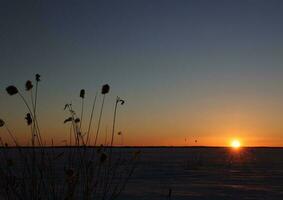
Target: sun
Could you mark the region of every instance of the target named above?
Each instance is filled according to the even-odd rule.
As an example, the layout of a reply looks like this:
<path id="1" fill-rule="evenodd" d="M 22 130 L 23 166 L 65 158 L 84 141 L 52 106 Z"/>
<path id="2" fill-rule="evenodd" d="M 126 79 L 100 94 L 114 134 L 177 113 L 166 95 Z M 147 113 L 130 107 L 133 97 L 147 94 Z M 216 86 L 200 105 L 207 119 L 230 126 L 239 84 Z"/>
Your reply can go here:
<path id="1" fill-rule="evenodd" d="M 232 140 L 231 145 L 232 148 L 239 149 L 237 148 L 241 147 L 241 144 L 239 140 Z"/>

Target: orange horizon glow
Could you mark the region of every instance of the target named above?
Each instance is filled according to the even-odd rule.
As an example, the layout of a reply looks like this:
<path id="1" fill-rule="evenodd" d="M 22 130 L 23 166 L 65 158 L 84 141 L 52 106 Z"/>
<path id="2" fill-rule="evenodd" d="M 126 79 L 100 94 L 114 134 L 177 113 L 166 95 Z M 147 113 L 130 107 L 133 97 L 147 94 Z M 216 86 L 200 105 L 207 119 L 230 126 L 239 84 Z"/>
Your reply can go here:
<path id="1" fill-rule="evenodd" d="M 232 148 L 237 149 L 241 147 L 241 142 L 237 139 L 233 139 L 235 140 L 232 140 L 230 145 L 231 145 Z"/>
<path id="2" fill-rule="evenodd" d="M 222 125 L 206 126 L 205 129 L 200 129 L 204 126 L 197 126 L 193 123 L 194 129 L 189 126 L 182 124 L 178 127 L 172 126 L 168 123 L 157 122 L 154 127 L 152 124 L 148 124 L 141 120 L 140 124 L 144 124 L 143 129 L 140 127 L 133 124 L 131 119 L 128 116 L 127 118 L 120 118 L 117 131 L 123 131 L 123 145 L 118 137 L 118 135 L 114 140 L 114 145 L 119 146 L 167 146 L 171 147 L 176 146 L 190 147 L 193 146 L 216 147 L 231 147 L 232 139 L 237 139 L 241 142 L 241 147 L 283 147 L 282 137 L 278 134 L 273 137 L 267 137 L 256 129 L 239 129 L 226 127 Z M 52 138 L 55 146 L 63 146 L 67 143 L 69 135 L 69 127 L 61 123 L 60 119 L 64 117 L 48 118 L 43 115 L 43 117 L 41 129 L 42 135 L 46 145 L 51 145 Z M 18 120 L 14 122 L 18 125 L 13 127 L 13 121 L 7 120 L 7 124 L 20 144 L 24 146 L 30 146 L 30 129 L 21 121 L 21 115 Z M 13 142 L 7 133 L 5 129 L 1 128 L 0 130 L 0 134 L 3 141 L 8 143 L 9 146 L 13 146 Z M 105 138 L 105 131 L 102 131 L 99 140 L 100 144 L 104 144 Z M 105 124 L 110 124 L 111 120 L 105 120 Z M 94 126 L 92 133 L 94 135 L 95 128 Z M 121 116 L 122 117 L 126 113 L 122 113 Z M 108 131 L 108 137 L 109 135 L 109 130 Z"/>

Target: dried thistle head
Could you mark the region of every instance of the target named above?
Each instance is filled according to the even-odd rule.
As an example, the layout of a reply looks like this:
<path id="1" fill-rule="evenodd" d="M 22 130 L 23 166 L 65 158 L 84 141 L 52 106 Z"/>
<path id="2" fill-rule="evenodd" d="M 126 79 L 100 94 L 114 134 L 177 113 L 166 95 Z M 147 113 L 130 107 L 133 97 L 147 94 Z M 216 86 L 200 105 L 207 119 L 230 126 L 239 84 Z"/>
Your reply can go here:
<path id="1" fill-rule="evenodd" d="M 17 94 L 18 92 L 18 90 L 15 86 L 11 85 L 12 86 L 8 86 L 6 89 L 7 93 L 12 96 L 13 95 Z"/>
<path id="2" fill-rule="evenodd" d="M 30 113 L 27 113 L 25 118 L 27 123 L 27 125 L 31 125 L 32 123 L 32 118 Z"/>
<path id="3" fill-rule="evenodd" d="M 120 103 L 122 106 L 125 102 L 125 100 L 124 100 L 117 96 L 116 103 Z"/>
<path id="4" fill-rule="evenodd" d="M 26 91 L 27 91 L 31 90 L 33 87 L 33 85 L 31 81 L 29 79 L 28 82 L 27 80 L 25 85 Z"/>
<path id="5" fill-rule="evenodd" d="M 64 123 L 66 123 L 72 121 L 73 119 L 74 118 L 70 117 L 66 119 L 65 118 Z"/>
<path id="6" fill-rule="evenodd" d="M 102 92 L 102 94 L 106 94 L 109 93 L 110 87 L 108 84 L 106 84 L 102 86 L 101 94 Z"/>
<path id="7" fill-rule="evenodd" d="M 39 82 L 41 81 L 40 77 L 42 76 L 38 74 L 36 74 L 35 77 L 36 81 Z"/>
<path id="8" fill-rule="evenodd" d="M 2 127 L 6 124 L 5 123 L 1 118 L 0 120 L 0 127 Z"/>
<path id="9" fill-rule="evenodd" d="M 83 88 L 80 92 L 80 97 L 84 99 L 85 97 L 85 90 Z"/>
<path id="10" fill-rule="evenodd" d="M 65 104 L 64 109 L 65 111 L 66 109 L 71 107 L 71 104 Z"/>
<path id="11" fill-rule="evenodd" d="M 78 119 L 77 117 L 75 120 L 75 123 L 79 123 L 80 121 L 79 117 Z"/>

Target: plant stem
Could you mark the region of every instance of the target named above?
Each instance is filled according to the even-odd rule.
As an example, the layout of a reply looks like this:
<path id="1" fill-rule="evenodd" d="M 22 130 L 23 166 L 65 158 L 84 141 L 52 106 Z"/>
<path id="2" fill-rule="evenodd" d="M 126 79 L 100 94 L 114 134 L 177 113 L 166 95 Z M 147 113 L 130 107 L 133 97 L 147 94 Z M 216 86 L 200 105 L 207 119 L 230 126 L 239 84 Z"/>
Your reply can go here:
<path id="1" fill-rule="evenodd" d="M 82 122 L 83 124 L 83 119 L 84 105 L 84 98 L 82 98 L 82 102 L 81 113 L 80 123 L 79 130 L 81 133 Z"/>
<path id="2" fill-rule="evenodd" d="M 103 110 L 105 98 L 105 94 L 103 94 L 103 98 L 100 112 L 98 124 L 96 135 L 95 139 L 94 146 L 96 146 L 97 141 L 100 128 L 100 126 Z"/>
<path id="3" fill-rule="evenodd" d="M 97 93 L 96 93 L 93 104 L 91 114 L 88 128 L 87 135 L 86 145 L 89 145 L 87 144 L 91 141 L 89 141 L 90 137 L 89 138 L 90 134 L 91 126 L 94 112 L 96 103 L 97 95 Z"/>
<path id="4" fill-rule="evenodd" d="M 33 113 L 30 108 L 30 107 L 27 102 L 26 100 L 20 92 L 18 92 L 19 95 L 23 101 L 29 111 L 30 114 L 33 120 L 33 123 L 36 123 L 34 121 L 34 117 Z M 34 146 L 34 132 L 33 134 L 34 129 L 32 132 L 32 146 Z"/>
<path id="5" fill-rule="evenodd" d="M 5 123 L 4 125 L 8 133 L 17 147 L 19 147 L 19 144 L 18 144 L 16 139 L 12 133 L 6 125 Z"/>
<path id="6" fill-rule="evenodd" d="M 41 146 L 42 145 L 41 136 L 40 138 L 40 133 L 37 122 L 36 111 L 35 104 L 33 98 L 33 94 L 32 89 L 30 93 L 31 95 L 31 99 L 33 111 L 33 117 L 34 115 L 33 127 L 32 132 L 34 133 L 33 137 L 33 141 L 35 136 L 36 137 L 39 145 Z M 34 144 L 34 141 L 33 142 Z"/>
<path id="7" fill-rule="evenodd" d="M 36 83 L 35 93 L 34 108 L 34 117 L 36 126 L 38 133 L 38 135 L 37 135 L 39 138 L 40 143 L 42 146 L 42 139 L 39 127 L 37 118 L 36 113 L 37 106 L 38 92 L 38 80 Z"/>
<path id="8" fill-rule="evenodd" d="M 116 100 L 114 112 L 113 121 L 112 129 L 111 144 L 111 148 L 113 145 L 115 131 L 116 115 L 117 111 L 118 100 L 118 98 L 117 96 Z"/>

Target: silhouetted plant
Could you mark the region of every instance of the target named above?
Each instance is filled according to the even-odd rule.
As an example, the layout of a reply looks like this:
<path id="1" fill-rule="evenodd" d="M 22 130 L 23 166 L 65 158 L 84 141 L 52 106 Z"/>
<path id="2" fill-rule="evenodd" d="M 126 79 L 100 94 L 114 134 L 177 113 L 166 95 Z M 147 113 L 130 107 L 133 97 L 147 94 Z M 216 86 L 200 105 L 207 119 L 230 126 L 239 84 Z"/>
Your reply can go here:
<path id="1" fill-rule="evenodd" d="M 36 79 L 36 82 L 40 82 L 41 81 L 40 78 L 41 76 L 38 74 L 35 75 Z"/>
<path id="2" fill-rule="evenodd" d="M 0 120 L 0 127 L 2 127 L 6 124 L 5 123 L 1 118 Z"/>
<path id="3" fill-rule="evenodd" d="M 104 95 L 108 93 L 109 93 L 110 89 L 110 86 L 107 84 L 103 85 L 102 88 L 101 93 Z"/>
<path id="4" fill-rule="evenodd" d="M 33 97 L 32 88 L 33 90 L 33 85 L 31 81 L 30 80 L 26 81 L 25 86 L 26 91 L 30 91 L 30 94 L 32 105 L 30 106 L 27 101 L 21 93 L 16 87 L 12 85 L 7 87 L 6 90 L 8 94 L 12 96 L 18 94 L 26 106 L 29 112 L 31 120 L 35 123 L 33 123 L 32 134 L 32 141 L 34 141 L 34 137 L 36 137 L 40 146 L 42 143 L 42 141 L 40 131 L 38 124 L 38 121 L 36 116 L 36 112 L 38 87 L 38 83 L 40 80 L 40 75 L 38 74 L 37 73 L 35 77 L 36 81 L 36 93 L 34 99 Z"/>
<path id="5" fill-rule="evenodd" d="M 98 138 L 100 127 L 101 121 L 103 110 L 105 99 L 106 94 L 109 93 L 110 89 L 110 86 L 107 84 L 106 84 L 102 86 L 101 93 L 103 96 L 103 98 L 100 112 L 98 124 L 97 130 L 95 138 L 94 146 L 96 146 Z"/>
<path id="6" fill-rule="evenodd" d="M 0 128 L 3 127 L 5 127 L 7 132 L 8 132 L 9 135 L 12 139 L 16 146 L 18 146 L 18 145 L 17 141 L 15 137 L 8 127 L 7 126 L 4 120 L 0 119 Z"/>
<path id="7" fill-rule="evenodd" d="M 93 116 L 95 109 L 97 97 L 97 92 L 94 98 L 94 101 L 93 101 L 91 113 L 88 127 L 87 134 L 86 144 L 87 146 L 90 142 L 90 134 L 92 122 L 93 120 Z"/>
<path id="8" fill-rule="evenodd" d="M 73 109 L 72 104 L 66 104 L 64 110 L 69 111 L 69 116 L 63 122 L 71 125 L 70 136 L 71 136 L 73 132 L 76 141 L 75 148 L 69 148 L 64 150 L 67 151 L 67 161 L 62 159 L 64 152 L 58 153 L 54 151 L 53 140 L 50 150 L 44 148 L 36 149 L 32 138 L 32 149 L 22 149 L 14 136 L 7 126 L 4 120 L 0 119 L 0 128 L 4 127 L 7 131 L 17 147 L 19 154 L 18 164 L 8 157 L 4 161 L 5 166 L 0 165 L 0 198 L 9 199 L 29 199 L 33 200 L 44 199 L 64 199 L 68 200 L 75 199 L 89 199 L 112 200 L 117 198 L 124 189 L 136 166 L 137 155 L 135 154 L 131 157 L 122 159 L 122 155 L 119 154 L 114 158 L 112 154 L 112 148 L 101 146 L 97 149 L 85 147 L 88 142 L 97 95 L 94 98 L 87 134 L 83 134 L 81 130 L 82 126 L 82 118 L 84 106 L 82 101 L 82 107 L 81 118 L 77 117 L 76 113 Z M 26 122 L 31 128 L 34 137 L 40 137 L 40 132 L 36 115 L 38 82 L 40 82 L 40 74 L 35 74 L 35 88 L 31 81 L 26 81 L 25 88 L 29 93 L 31 97 L 31 107 L 19 90 L 14 86 L 7 87 L 6 90 L 9 95 L 19 95 L 24 102 L 29 111 L 25 117 Z M 110 88 L 107 84 L 102 87 L 101 93 L 103 97 L 102 103 L 100 111 L 96 139 L 97 140 L 103 109 L 106 94 L 109 93 Z M 114 133 L 117 105 L 124 105 L 124 100 L 117 97 L 114 114 L 113 131 Z M 58 166 L 58 162 L 62 163 L 64 161 L 64 172 L 62 178 L 55 167 Z M 84 102 L 85 96 L 85 90 L 80 90 L 80 97 Z M 0 138 L 0 144 L 6 149 L 8 146 Z M 41 138 L 38 145 L 43 146 Z M 70 145 L 72 144 L 71 137 L 70 138 Z M 34 88 L 36 91 L 33 97 Z M 121 135 L 120 131 L 117 135 Z M 9 191 L 4 193 L 1 191 Z M 10 175 L 12 171 L 13 176 Z"/>
<path id="9" fill-rule="evenodd" d="M 117 111 L 117 107 L 120 103 L 120 105 L 124 105 L 125 101 L 119 97 L 117 95 L 116 99 L 114 111 L 113 121 L 112 132 L 111 142 L 111 146 L 113 146 L 114 138 L 115 129 L 116 117 Z"/>
<path id="10" fill-rule="evenodd" d="M 80 92 L 80 96 L 82 100 L 81 113 L 81 118 L 80 116 L 81 121 L 80 119 L 80 125 L 79 130 L 81 131 L 83 120 L 84 106 L 85 91 L 83 88 Z"/>
<path id="11" fill-rule="evenodd" d="M 84 99 L 85 97 L 85 90 L 83 88 L 80 92 L 80 97 Z"/>
<path id="12" fill-rule="evenodd" d="M 31 81 L 29 80 L 27 81 L 26 82 L 25 87 L 27 91 L 31 90 L 33 87 L 33 85 Z"/>
<path id="13" fill-rule="evenodd" d="M 78 119 L 77 117 L 75 120 L 75 123 L 79 123 L 80 121 L 79 117 Z"/>
<path id="14" fill-rule="evenodd" d="M 27 123 L 27 125 L 31 125 L 32 123 L 32 119 L 30 113 L 27 113 L 25 118 Z"/>
<path id="15" fill-rule="evenodd" d="M 71 117 L 70 117 L 66 119 L 65 118 L 64 123 L 70 122 L 74 119 Z"/>
<path id="16" fill-rule="evenodd" d="M 64 121 L 64 123 L 69 122 L 71 122 L 71 129 L 73 129 L 73 132 L 75 140 L 75 145 L 78 146 L 80 141 L 80 139 L 79 135 L 80 131 L 78 125 L 78 124 L 80 121 L 80 119 L 76 117 L 76 113 L 75 112 L 72 108 L 72 104 L 66 104 L 64 108 L 64 110 L 68 110 L 71 116 Z M 70 143 L 71 145 L 72 136 L 71 138 L 72 132 L 70 132 Z"/>
<path id="17" fill-rule="evenodd" d="M 42 145 L 42 140 L 40 131 L 38 122 L 37 117 L 36 111 L 37 109 L 38 90 L 38 85 L 41 80 L 40 77 L 42 77 L 38 74 L 36 74 L 35 77 L 36 85 L 35 89 L 35 93 L 34 102 L 33 99 L 32 92 L 31 94 L 33 106 L 33 113 L 35 122 L 34 125 L 34 129 L 37 128 L 39 141 Z"/>
<path id="18" fill-rule="evenodd" d="M 7 93 L 12 96 L 13 95 L 17 94 L 18 93 L 18 89 L 14 86 L 8 86 L 6 89 Z"/>

